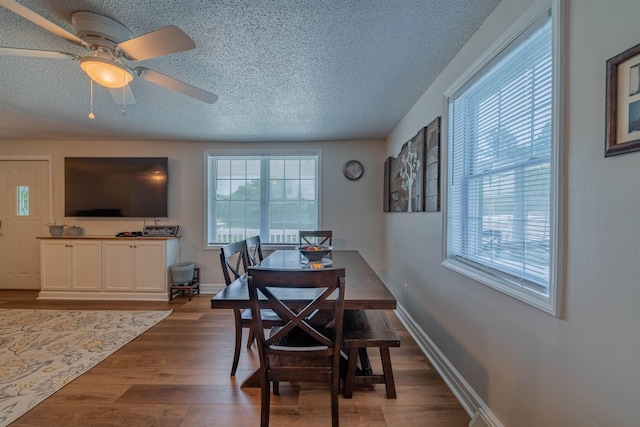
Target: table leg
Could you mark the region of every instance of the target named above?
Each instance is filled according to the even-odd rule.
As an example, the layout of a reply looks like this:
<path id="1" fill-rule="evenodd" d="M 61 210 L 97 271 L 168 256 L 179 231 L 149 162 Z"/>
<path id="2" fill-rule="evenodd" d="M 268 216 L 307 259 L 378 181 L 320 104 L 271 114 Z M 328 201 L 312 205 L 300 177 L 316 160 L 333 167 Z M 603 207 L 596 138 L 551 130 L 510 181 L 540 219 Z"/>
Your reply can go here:
<path id="1" fill-rule="evenodd" d="M 372 375 L 372 370 L 366 347 L 360 347 L 358 353 L 361 365 L 361 375 L 365 375 L 368 376 Z"/>

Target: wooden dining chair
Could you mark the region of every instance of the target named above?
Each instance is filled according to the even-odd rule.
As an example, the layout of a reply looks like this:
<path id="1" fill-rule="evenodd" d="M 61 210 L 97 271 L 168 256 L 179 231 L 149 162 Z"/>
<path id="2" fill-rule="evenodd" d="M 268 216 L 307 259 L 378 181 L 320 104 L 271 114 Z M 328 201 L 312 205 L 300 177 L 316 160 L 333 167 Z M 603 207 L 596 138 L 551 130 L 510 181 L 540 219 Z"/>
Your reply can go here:
<path id="1" fill-rule="evenodd" d="M 245 239 L 247 250 L 248 262 L 248 266 L 254 266 L 260 262 L 264 259 L 262 251 L 261 244 L 260 236 L 256 235 Z"/>
<path id="2" fill-rule="evenodd" d="M 332 245 L 332 230 L 321 230 L 307 231 L 299 230 L 299 245 Z"/>
<path id="3" fill-rule="evenodd" d="M 249 263 L 246 243 L 245 240 L 229 244 L 221 248 L 220 256 L 222 269 L 225 280 L 227 286 L 246 273 Z M 248 329 L 247 347 L 251 346 L 254 340 L 254 334 L 252 328 L 252 315 L 250 309 L 240 310 L 234 308 L 235 326 L 235 341 L 233 362 L 232 363 L 231 376 L 235 376 L 238 364 L 242 342 L 243 329 Z M 270 310 L 261 310 L 262 320 L 267 327 L 271 327 L 282 323 L 276 314 Z"/>
<path id="4" fill-rule="evenodd" d="M 337 269 L 297 271 L 287 270 L 261 270 L 257 268 L 250 268 L 248 274 L 248 287 L 261 366 L 261 427 L 267 427 L 269 423 L 270 401 L 270 383 L 274 383 L 274 394 L 279 394 L 279 381 L 302 382 L 326 382 L 330 384 L 331 394 L 331 418 L 333 427 L 339 427 L 339 415 L 338 406 L 340 351 L 344 308 L 345 269 Z M 268 336 L 263 333 L 266 327 L 258 315 L 262 303 L 276 312 L 283 321 L 283 326 L 272 328 Z M 288 295 L 287 299 L 280 299 L 284 295 Z M 261 295 L 267 298 L 261 300 Z"/>

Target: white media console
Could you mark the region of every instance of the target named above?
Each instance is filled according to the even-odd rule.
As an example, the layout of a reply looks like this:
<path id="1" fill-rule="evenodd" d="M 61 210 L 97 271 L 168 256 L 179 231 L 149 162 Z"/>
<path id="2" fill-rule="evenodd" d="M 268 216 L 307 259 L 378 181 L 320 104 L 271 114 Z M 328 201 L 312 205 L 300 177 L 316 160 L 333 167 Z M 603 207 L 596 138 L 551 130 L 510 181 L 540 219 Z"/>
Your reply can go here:
<path id="1" fill-rule="evenodd" d="M 130 300 L 168 301 L 171 278 L 169 267 L 177 261 L 179 244 L 179 239 L 174 237 L 143 237 L 127 238 L 96 236 L 63 236 L 59 237 L 40 237 L 41 265 L 41 289 L 38 299 Z"/>

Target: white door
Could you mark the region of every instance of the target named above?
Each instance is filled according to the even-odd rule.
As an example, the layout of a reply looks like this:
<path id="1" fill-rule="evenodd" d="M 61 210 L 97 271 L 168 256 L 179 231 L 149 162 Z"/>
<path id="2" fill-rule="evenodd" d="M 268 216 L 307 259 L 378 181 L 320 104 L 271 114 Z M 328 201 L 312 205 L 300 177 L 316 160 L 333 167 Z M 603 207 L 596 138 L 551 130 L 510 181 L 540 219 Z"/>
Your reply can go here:
<path id="1" fill-rule="evenodd" d="M 40 289 L 40 260 L 39 243 L 36 236 L 48 235 L 48 228 L 43 225 L 49 222 L 49 203 L 50 199 L 49 170 L 48 160 L 31 160 L 27 161 L 15 160 L 0 160 L 0 289 Z"/>

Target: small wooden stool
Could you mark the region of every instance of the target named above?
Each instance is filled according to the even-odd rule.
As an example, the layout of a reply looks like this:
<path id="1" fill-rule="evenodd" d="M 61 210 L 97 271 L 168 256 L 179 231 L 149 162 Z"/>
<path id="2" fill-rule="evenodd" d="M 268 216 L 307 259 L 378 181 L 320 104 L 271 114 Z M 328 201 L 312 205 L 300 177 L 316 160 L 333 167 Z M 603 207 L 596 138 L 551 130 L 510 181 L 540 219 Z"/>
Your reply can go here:
<path id="1" fill-rule="evenodd" d="M 186 291 L 190 302 L 192 298 L 192 294 L 199 294 L 199 267 L 194 267 L 194 276 L 192 280 L 188 283 L 179 285 L 175 284 L 170 285 L 169 290 L 169 300 L 172 301 L 174 296 L 178 294 L 184 295 Z"/>
<path id="2" fill-rule="evenodd" d="M 383 310 L 344 310 L 344 321 L 342 346 L 348 353 L 348 361 L 343 393 L 343 398 L 352 398 L 354 384 L 385 384 L 387 397 L 396 399 L 396 393 L 390 356 L 389 347 L 400 347 L 400 338 Z M 368 347 L 379 347 L 383 370 L 382 375 L 373 375 L 366 349 Z M 360 357 L 361 369 L 357 369 L 356 362 Z"/>

